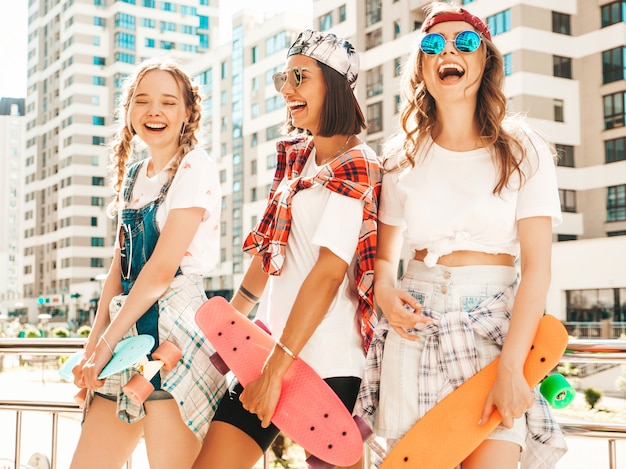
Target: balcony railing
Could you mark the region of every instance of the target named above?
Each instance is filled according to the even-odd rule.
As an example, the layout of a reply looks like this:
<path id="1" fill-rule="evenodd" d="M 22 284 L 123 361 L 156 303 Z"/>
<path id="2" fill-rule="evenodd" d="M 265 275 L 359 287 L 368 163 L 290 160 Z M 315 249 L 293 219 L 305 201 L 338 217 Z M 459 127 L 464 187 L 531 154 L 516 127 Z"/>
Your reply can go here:
<path id="1" fill-rule="evenodd" d="M 50 469 L 57 469 L 58 433 L 58 421 L 59 413 L 74 412 L 82 412 L 76 403 L 70 402 L 54 402 L 34 400 L 14 400 L 0 399 L 0 410 L 16 411 L 14 460 L 13 465 L 14 469 L 24 469 L 20 462 L 22 431 L 22 412 L 47 412 L 52 414 L 52 432 Z M 613 423 L 571 420 L 558 417 L 566 436 L 604 439 L 608 441 L 609 461 L 609 469 L 617 469 L 616 452 L 616 439 L 626 439 L 626 423 Z M 573 363 L 626 363 L 626 340 L 600 340 L 576 339 L 570 341 L 570 346 L 576 345 L 577 349 L 582 351 L 575 354 L 564 354 L 562 361 Z M 0 354 L 24 354 L 32 356 L 50 356 L 71 354 L 83 348 L 84 339 L 12 339 L 0 338 Z M 599 353 L 593 351 L 600 345 L 605 345 L 609 342 L 612 349 L 620 351 Z M 264 469 L 269 467 L 269 458 L 266 452 L 263 463 Z M 371 460 L 366 448 L 365 461 Z M 131 469 L 132 463 L 128 460 L 126 468 Z"/>

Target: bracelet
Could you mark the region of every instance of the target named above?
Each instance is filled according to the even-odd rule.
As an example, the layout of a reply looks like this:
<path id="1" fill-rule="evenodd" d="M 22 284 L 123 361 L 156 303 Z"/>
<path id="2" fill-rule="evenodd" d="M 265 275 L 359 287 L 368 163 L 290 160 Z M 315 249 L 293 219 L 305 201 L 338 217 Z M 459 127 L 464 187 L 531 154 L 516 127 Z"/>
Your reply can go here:
<path id="1" fill-rule="evenodd" d="M 107 340 L 105 338 L 103 334 L 100 338 L 102 340 L 109 350 L 112 356 L 113 354 L 114 356 L 114 352 Z"/>
<path id="2" fill-rule="evenodd" d="M 253 304 L 259 303 L 260 297 L 253 294 L 242 285 L 240 285 L 238 291 L 243 298 L 247 301 Z"/>
<path id="3" fill-rule="evenodd" d="M 279 341 L 276 341 L 277 344 L 284 352 L 286 354 L 295 361 L 297 359 L 297 357 L 289 348 Z"/>

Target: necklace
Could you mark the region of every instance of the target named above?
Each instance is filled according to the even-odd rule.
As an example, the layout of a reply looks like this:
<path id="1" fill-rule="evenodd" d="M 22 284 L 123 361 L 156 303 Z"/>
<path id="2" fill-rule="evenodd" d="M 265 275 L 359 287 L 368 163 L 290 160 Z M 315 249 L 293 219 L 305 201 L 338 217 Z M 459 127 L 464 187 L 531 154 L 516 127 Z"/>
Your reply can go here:
<path id="1" fill-rule="evenodd" d="M 338 156 L 343 153 L 347 146 L 349 141 L 354 137 L 354 133 L 348 136 L 348 137 L 341 148 L 331 156 L 324 160 L 324 161 L 320 166 L 324 165 L 333 160 Z"/>

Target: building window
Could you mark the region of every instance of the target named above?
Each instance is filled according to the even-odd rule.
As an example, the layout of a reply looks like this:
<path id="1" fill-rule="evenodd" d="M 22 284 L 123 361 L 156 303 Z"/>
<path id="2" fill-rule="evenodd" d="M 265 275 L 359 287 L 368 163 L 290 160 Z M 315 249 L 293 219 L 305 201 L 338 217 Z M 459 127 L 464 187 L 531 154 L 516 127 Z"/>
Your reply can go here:
<path id="1" fill-rule="evenodd" d="M 340 23 L 344 22 L 347 18 L 346 13 L 346 6 L 345 4 L 339 7 L 339 23 Z"/>
<path id="2" fill-rule="evenodd" d="M 91 226 L 96 227 L 98 226 L 98 218 L 96 217 L 91 217 Z"/>
<path id="3" fill-rule="evenodd" d="M 104 198 L 102 197 L 98 197 L 92 196 L 91 199 L 91 205 L 94 206 L 103 207 L 104 205 Z"/>
<path id="4" fill-rule="evenodd" d="M 95 126 L 104 126 L 105 124 L 105 118 L 102 116 L 92 116 L 92 124 Z"/>
<path id="5" fill-rule="evenodd" d="M 626 185 L 620 185 L 618 186 L 613 186 L 608 188 L 607 195 L 607 222 L 626 221 Z"/>
<path id="6" fill-rule="evenodd" d="M 92 145 L 97 145 L 95 146 L 104 145 L 105 143 L 105 139 L 104 137 L 94 136 L 92 138 Z"/>
<path id="7" fill-rule="evenodd" d="M 401 58 L 398 58 L 394 59 L 394 77 L 397 77 L 401 75 L 402 71 L 402 60 Z"/>
<path id="8" fill-rule="evenodd" d="M 319 19 L 319 30 L 321 31 L 325 31 L 331 28 L 332 28 L 333 24 L 332 17 L 332 12 L 322 15 Z"/>
<path id="9" fill-rule="evenodd" d="M 559 99 L 554 99 L 553 103 L 554 111 L 554 120 L 557 122 L 564 122 L 564 104 L 563 100 Z"/>
<path id="10" fill-rule="evenodd" d="M 625 58 L 626 54 L 626 47 L 621 46 L 616 48 L 602 52 L 603 83 L 604 84 L 626 79 L 626 62 Z"/>
<path id="11" fill-rule="evenodd" d="M 401 24 L 399 20 L 395 20 L 393 25 L 394 27 L 394 39 L 396 39 L 401 36 Z"/>
<path id="12" fill-rule="evenodd" d="M 93 76 L 92 81 L 93 84 L 97 86 L 104 86 L 106 85 L 106 81 L 105 77 L 95 76 Z"/>
<path id="13" fill-rule="evenodd" d="M 619 23 L 624 21 L 626 17 L 626 1 L 617 1 L 601 6 L 601 27 L 603 28 L 613 24 Z"/>
<path id="14" fill-rule="evenodd" d="M 266 169 L 270 170 L 276 168 L 276 164 L 277 164 L 276 160 L 276 156 L 272 153 L 266 157 Z"/>
<path id="15" fill-rule="evenodd" d="M 382 43 L 382 28 L 377 29 L 366 34 L 366 50 L 368 50 L 381 45 Z"/>
<path id="16" fill-rule="evenodd" d="M 92 176 L 92 186 L 100 186 L 104 187 L 105 183 L 105 181 L 104 177 L 96 176 Z"/>
<path id="17" fill-rule="evenodd" d="M 574 147 L 570 145 L 556 144 L 555 143 L 555 147 L 557 155 L 557 165 L 565 167 L 575 167 L 574 160 Z"/>
<path id="18" fill-rule="evenodd" d="M 104 246 L 104 238 L 100 237 L 92 237 L 91 240 L 91 246 L 94 247 L 100 247 Z"/>
<path id="19" fill-rule="evenodd" d="M 626 230 L 621 230 L 617 231 L 607 232 L 607 236 L 609 237 L 622 236 L 626 236 Z"/>
<path id="20" fill-rule="evenodd" d="M 623 127 L 625 122 L 625 117 L 624 104 L 626 92 L 620 92 L 609 95 L 603 97 L 604 113 L 604 129 L 606 130 L 618 127 Z"/>
<path id="21" fill-rule="evenodd" d="M 394 111 L 396 114 L 400 112 L 401 108 L 401 102 L 402 104 L 401 97 L 399 94 L 394 96 L 395 104 Z"/>
<path id="22" fill-rule="evenodd" d="M 381 101 L 367 106 L 367 121 L 369 125 L 367 132 L 369 134 L 379 132 L 383 130 L 382 121 L 382 102 Z"/>
<path id="23" fill-rule="evenodd" d="M 366 27 L 381 21 L 382 17 L 382 11 L 381 4 L 380 0 L 366 0 L 365 10 L 366 18 Z"/>
<path id="24" fill-rule="evenodd" d="M 94 57 L 93 61 L 94 65 L 98 65 L 102 66 L 106 65 L 106 59 L 103 57 Z"/>
<path id="25" fill-rule="evenodd" d="M 553 73 L 555 77 L 558 77 L 570 79 L 572 78 L 572 63 L 571 58 L 558 56 L 554 55 L 553 58 Z"/>
<path id="26" fill-rule="evenodd" d="M 576 192 L 572 190 L 559 189 L 559 194 L 562 212 L 576 213 Z"/>
<path id="27" fill-rule="evenodd" d="M 165 1 L 161 2 L 161 10 L 166 11 L 172 12 L 176 12 L 176 5 L 170 2 L 163 2 Z"/>
<path id="28" fill-rule="evenodd" d="M 625 154 L 624 150 L 626 146 L 626 137 L 622 137 L 616 139 L 605 141 L 605 163 L 610 163 L 625 160 Z"/>
<path id="29" fill-rule="evenodd" d="M 258 61 L 258 48 L 257 46 L 253 46 L 251 49 L 251 63 L 254 64 Z"/>
<path id="30" fill-rule="evenodd" d="M 577 235 L 559 234 L 557 236 L 557 242 L 572 241 L 574 241 L 578 239 Z"/>
<path id="31" fill-rule="evenodd" d="M 512 73 L 512 53 L 508 53 L 503 55 L 504 72 L 505 76 L 510 76 Z"/>
<path id="32" fill-rule="evenodd" d="M 571 20 L 570 15 L 558 12 L 552 11 L 552 31 L 560 34 L 571 35 Z"/>
<path id="33" fill-rule="evenodd" d="M 228 77 L 228 66 L 227 62 L 222 62 L 221 65 L 221 79 L 224 79 Z"/>
<path id="34" fill-rule="evenodd" d="M 598 322 L 607 317 L 613 317 L 614 321 L 622 322 L 626 320 L 626 288 L 608 288 L 604 289 L 566 290 L 566 300 L 567 322 Z"/>
<path id="35" fill-rule="evenodd" d="M 155 46 L 155 40 L 151 38 L 145 38 L 145 46 L 149 48 L 154 48 Z"/>
<path id="36" fill-rule="evenodd" d="M 367 98 L 381 94 L 383 91 L 383 81 L 382 66 L 378 66 L 366 72 L 366 94 Z"/>
<path id="37" fill-rule="evenodd" d="M 104 18 L 100 17 L 94 17 L 94 19 L 93 24 L 97 26 L 103 26 L 103 28 L 106 24 L 106 20 Z"/>
<path id="38" fill-rule="evenodd" d="M 100 268 L 104 267 L 103 259 L 101 258 L 91 258 L 90 261 L 90 267 L 95 268 Z"/>
<path id="39" fill-rule="evenodd" d="M 490 32 L 493 36 L 509 31 L 511 28 L 511 13 L 510 9 L 508 9 L 488 17 L 487 20 L 488 28 Z"/>
<path id="40" fill-rule="evenodd" d="M 129 50 L 135 50 L 135 35 L 121 32 L 115 33 L 115 44 L 117 47 Z"/>
<path id="41" fill-rule="evenodd" d="M 121 52 L 116 52 L 115 55 L 115 62 L 120 62 L 124 63 L 133 64 L 135 63 L 135 58 L 134 54 L 125 53 Z"/>

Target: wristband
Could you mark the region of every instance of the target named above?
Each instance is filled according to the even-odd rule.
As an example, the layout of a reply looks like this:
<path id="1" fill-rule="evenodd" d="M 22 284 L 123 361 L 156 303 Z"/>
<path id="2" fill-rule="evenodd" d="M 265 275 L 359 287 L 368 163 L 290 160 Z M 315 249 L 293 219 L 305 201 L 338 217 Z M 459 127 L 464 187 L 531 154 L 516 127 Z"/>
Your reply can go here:
<path id="1" fill-rule="evenodd" d="M 104 343 L 109 350 L 112 356 L 114 355 L 114 352 L 112 348 L 108 342 L 105 338 L 103 334 L 100 338 Z"/>
<path id="2" fill-rule="evenodd" d="M 282 349 L 284 353 L 294 360 L 298 359 L 297 358 L 297 356 L 287 347 L 279 341 L 277 341 L 277 345 Z"/>

